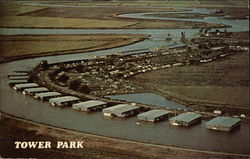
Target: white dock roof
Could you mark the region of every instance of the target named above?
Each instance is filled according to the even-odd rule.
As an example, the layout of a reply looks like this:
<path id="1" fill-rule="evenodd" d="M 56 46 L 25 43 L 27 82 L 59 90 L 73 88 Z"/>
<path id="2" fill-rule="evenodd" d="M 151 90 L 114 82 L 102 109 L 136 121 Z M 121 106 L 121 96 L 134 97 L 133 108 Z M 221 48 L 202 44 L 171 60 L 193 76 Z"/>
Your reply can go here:
<path id="1" fill-rule="evenodd" d="M 138 117 L 142 117 L 155 118 L 159 117 L 163 115 L 169 114 L 171 112 L 167 110 L 159 110 L 155 109 L 153 110 L 152 110 L 139 114 Z"/>
<path id="2" fill-rule="evenodd" d="M 64 102 L 68 102 L 72 101 L 79 100 L 79 98 L 72 96 L 64 96 L 62 97 L 52 98 L 48 101 L 51 102 L 60 102 L 60 103 Z"/>
<path id="3" fill-rule="evenodd" d="M 46 92 L 44 93 L 40 93 L 36 94 L 37 97 L 41 97 L 42 98 L 47 97 L 58 96 L 62 94 L 58 92 Z"/>
<path id="4" fill-rule="evenodd" d="M 96 106 L 101 105 L 107 104 L 107 102 L 105 102 L 97 100 L 90 100 L 88 101 L 82 102 L 74 104 L 74 106 L 78 106 L 82 108 L 87 108 Z"/>
<path id="5" fill-rule="evenodd" d="M 35 92 L 33 93 L 43 91 L 47 91 L 49 90 L 45 87 L 38 87 L 34 88 L 30 88 L 24 89 L 24 91 L 32 93 Z"/>
<path id="6" fill-rule="evenodd" d="M 184 113 L 182 114 L 181 114 L 177 116 L 170 119 L 170 120 L 174 120 L 186 122 L 191 122 L 191 121 L 196 119 L 202 116 L 200 114 L 190 113 Z"/>
<path id="7" fill-rule="evenodd" d="M 15 87 L 18 88 L 22 89 L 23 88 L 36 87 L 40 86 L 39 85 L 35 83 L 27 83 L 23 84 L 16 84 Z"/>
<path id="8" fill-rule="evenodd" d="M 217 117 L 213 119 L 207 122 L 206 121 L 206 125 L 223 125 L 229 127 L 231 127 L 235 124 L 241 121 L 240 119 L 231 117 Z"/>

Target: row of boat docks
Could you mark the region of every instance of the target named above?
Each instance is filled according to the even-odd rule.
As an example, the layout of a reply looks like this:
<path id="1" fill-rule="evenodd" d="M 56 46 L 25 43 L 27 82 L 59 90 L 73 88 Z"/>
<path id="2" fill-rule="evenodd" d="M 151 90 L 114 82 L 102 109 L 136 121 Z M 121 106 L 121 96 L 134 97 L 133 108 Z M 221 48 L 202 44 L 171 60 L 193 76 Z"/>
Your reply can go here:
<path id="1" fill-rule="evenodd" d="M 118 104 L 110 106 L 107 102 L 98 100 L 94 100 L 82 101 L 77 97 L 69 95 L 66 96 L 60 93 L 55 91 L 50 91 L 47 87 L 42 87 L 35 83 L 28 83 L 29 79 L 28 73 L 24 72 L 21 72 L 8 75 L 9 80 L 8 84 L 16 90 L 19 91 L 26 95 L 29 95 L 35 98 L 35 99 L 49 102 L 52 106 L 67 107 L 71 107 L 76 110 L 88 112 L 98 111 L 102 111 L 104 116 L 108 116 L 115 117 L 125 118 L 138 115 L 137 116 L 138 121 L 137 124 L 142 124 L 142 121 L 155 122 L 167 120 L 169 119 L 170 125 L 183 126 L 187 127 L 200 123 L 202 119 L 202 115 L 193 112 L 178 114 L 170 112 L 172 111 L 165 110 L 155 109 L 144 112 L 141 111 L 141 107 L 135 105 L 129 104 Z M 215 130 L 225 131 L 229 131 L 234 128 L 240 126 L 240 119 L 231 117 L 216 117 L 211 120 L 205 123 L 205 128 Z M 21 80 L 27 80 L 26 83 Z"/>

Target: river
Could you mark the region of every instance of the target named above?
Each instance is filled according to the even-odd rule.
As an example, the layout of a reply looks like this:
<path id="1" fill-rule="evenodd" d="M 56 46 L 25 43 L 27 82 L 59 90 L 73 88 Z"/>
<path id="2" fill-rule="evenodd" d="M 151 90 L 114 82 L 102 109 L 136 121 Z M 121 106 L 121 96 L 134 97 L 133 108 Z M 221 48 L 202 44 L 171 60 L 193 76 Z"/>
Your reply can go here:
<path id="1" fill-rule="evenodd" d="M 38 101 L 30 97 L 15 91 L 7 85 L 7 74 L 11 72 L 12 70 L 29 69 L 42 60 L 46 60 L 50 63 L 93 58 L 91 55 L 101 56 L 123 51 L 134 49 L 140 49 L 147 48 L 151 49 L 168 44 L 163 40 L 169 32 L 174 36 L 174 40 L 178 41 L 179 33 L 184 29 L 42 29 L 8 28 L 0 28 L 0 34 L 4 35 L 25 34 L 94 34 L 103 33 L 108 34 L 113 33 L 118 34 L 122 33 L 137 34 L 147 34 L 154 38 L 130 45 L 106 50 L 83 53 L 42 57 L 21 60 L 0 64 L 1 81 L 0 84 L 0 110 L 5 113 L 36 122 L 59 127 L 95 134 L 131 140 L 147 142 L 158 144 L 172 145 L 206 150 L 237 153 L 250 154 L 250 150 L 249 125 L 244 123 L 243 122 L 240 129 L 227 133 L 207 130 L 204 126 L 205 120 L 200 124 L 188 128 L 178 127 L 172 127 L 167 120 L 156 124 L 150 123 L 140 125 L 136 125 L 136 117 L 132 117 L 127 119 L 110 118 L 104 117 L 101 112 L 91 113 L 85 113 L 73 110 L 72 108 L 65 108 L 53 107 L 47 103 Z M 239 21 L 229 21 L 233 24 L 231 30 L 236 31 L 246 31 L 244 27 L 238 27 Z M 186 35 L 188 38 L 198 31 L 197 29 L 185 29 Z M 241 21 L 241 22 L 249 26 L 249 23 Z M 218 22 L 225 22 L 220 19 L 217 19 Z M 140 15 L 133 15 L 133 17 L 137 17 Z M 127 15 L 121 15 L 124 16 L 130 17 Z"/>

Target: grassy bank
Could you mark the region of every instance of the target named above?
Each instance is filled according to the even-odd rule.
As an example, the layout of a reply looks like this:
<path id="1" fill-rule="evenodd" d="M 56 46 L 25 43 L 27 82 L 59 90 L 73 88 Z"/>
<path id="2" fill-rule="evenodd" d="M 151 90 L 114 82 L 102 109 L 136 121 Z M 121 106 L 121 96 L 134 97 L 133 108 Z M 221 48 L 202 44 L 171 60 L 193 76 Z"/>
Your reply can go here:
<path id="1" fill-rule="evenodd" d="M 0 47 L 1 53 L 0 57 L 2 62 L 16 59 L 42 56 L 46 56 L 60 54 L 75 53 L 91 51 L 117 47 L 132 44 L 142 40 L 147 37 L 146 35 L 132 34 L 129 35 L 121 34 L 120 35 L 114 34 L 105 35 L 103 34 L 87 35 L 82 35 L 18 35 L 8 36 L 0 35 L 1 40 L 0 41 Z"/>
<path id="2" fill-rule="evenodd" d="M 248 73 L 249 63 L 249 56 L 246 52 L 245 54 L 237 54 L 212 62 L 204 64 L 186 66 L 184 67 L 175 67 L 171 68 L 147 73 L 138 75 L 135 78 L 135 80 L 145 84 L 148 87 L 168 97 L 174 98 L 196 105 L 204 105 L 223 106 L 235 108 L 248 108 L 249 100 L 249 77 Z"/>

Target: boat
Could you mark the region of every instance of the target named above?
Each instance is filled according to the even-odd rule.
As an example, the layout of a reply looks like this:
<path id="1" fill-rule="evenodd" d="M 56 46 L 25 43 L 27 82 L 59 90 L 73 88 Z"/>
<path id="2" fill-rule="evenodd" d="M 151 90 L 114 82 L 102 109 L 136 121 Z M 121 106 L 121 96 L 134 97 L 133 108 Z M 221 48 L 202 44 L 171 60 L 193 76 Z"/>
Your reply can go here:
<path id="1" fill-rule="evenodd" d="M 176 121 L 176 120 L 174 120 L 169 123 L 174 126 L 178 126 L 181 125 L 177 122 Z"/>
<path id="2" fill-rule="evenodd" d="M 180 124 L 175 120 L 171 120 L 170 123 L 171 125 L 175 126 L 179 126 Z M 175 111 L 175 118 L 176 116 L 176 109 Z"/>
<path id="3" fill-rule="evenodd" d="M 142 125 L 142 123 L 138 122 L 135 123 L 138 125 Z"/>

